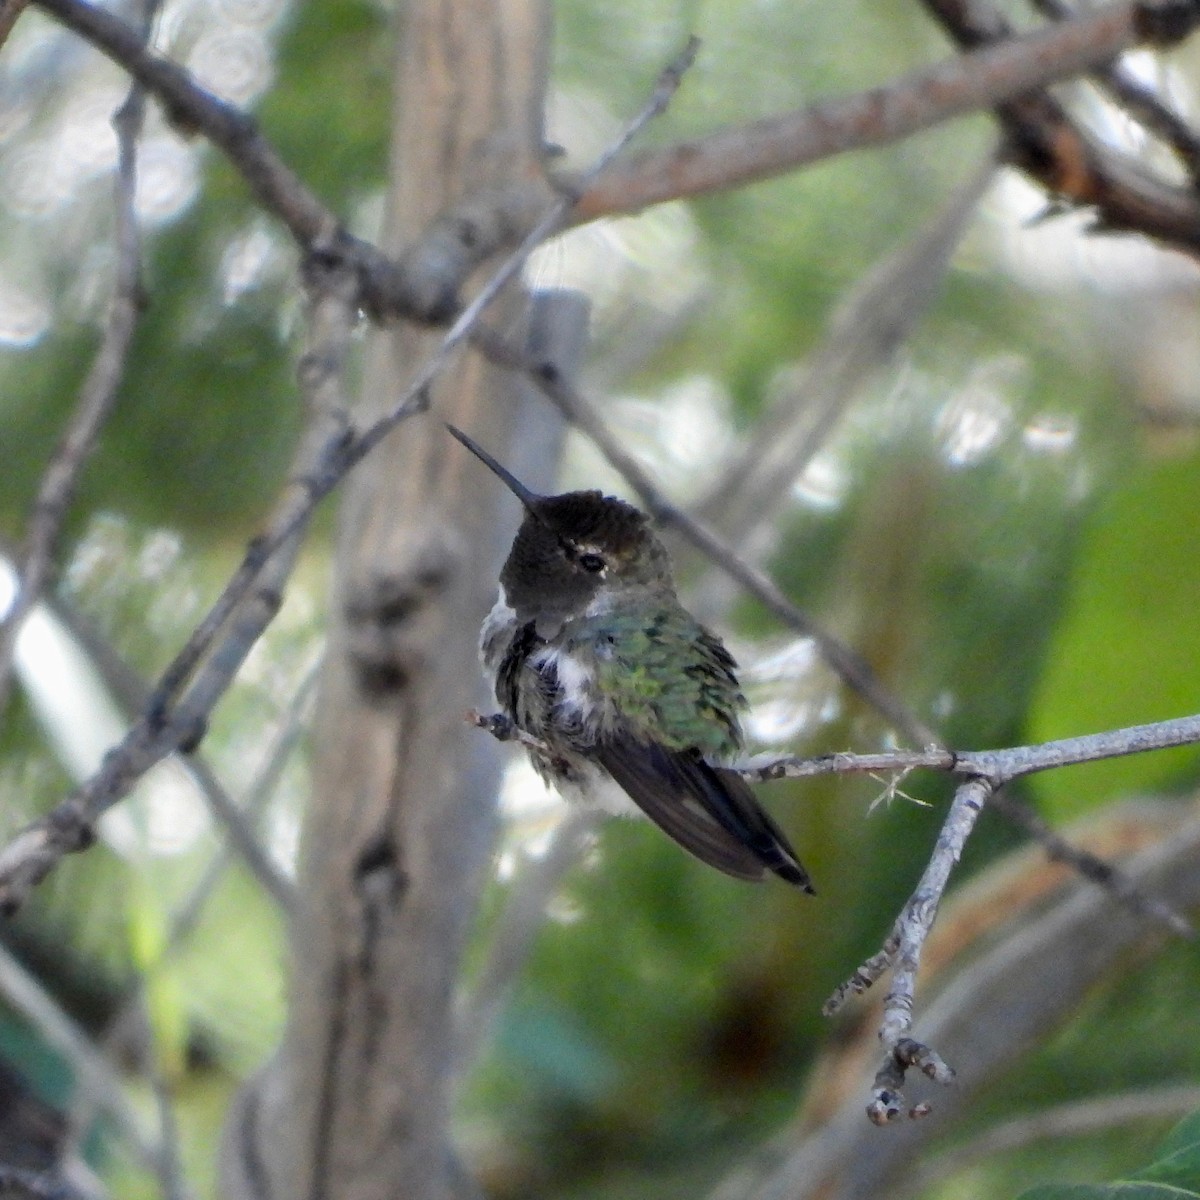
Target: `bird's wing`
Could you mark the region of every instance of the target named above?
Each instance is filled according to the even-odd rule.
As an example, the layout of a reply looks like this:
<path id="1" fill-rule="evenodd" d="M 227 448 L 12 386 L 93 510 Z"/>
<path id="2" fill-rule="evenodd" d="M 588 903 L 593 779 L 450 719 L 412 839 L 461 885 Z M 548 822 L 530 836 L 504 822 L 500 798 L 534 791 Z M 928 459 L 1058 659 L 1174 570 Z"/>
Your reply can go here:
<path id="1" fill-rule="evenodd" d="M 806 891 L 813 892 L 809 876 L 779 828 L 763 810 L 747 784 L 732 771 L 711 766 L 695 750 L 674 750 L 633 738 L 611 737 L 597 745 L 597 760 L 647 816 L 679 844 L 702 861 L 735 878 L 760 881 L 766 868 Z"/>

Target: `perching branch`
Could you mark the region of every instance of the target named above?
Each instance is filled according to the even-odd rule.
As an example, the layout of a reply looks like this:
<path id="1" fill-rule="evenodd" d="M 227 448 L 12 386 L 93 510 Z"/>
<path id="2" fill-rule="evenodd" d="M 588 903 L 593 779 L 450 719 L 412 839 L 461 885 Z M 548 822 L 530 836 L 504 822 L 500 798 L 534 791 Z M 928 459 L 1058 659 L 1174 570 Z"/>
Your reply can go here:
<path id="1" fill-rule="evenodd" d="M 964 931 L 953 924 L 936 929 L 925 956 L 932 967 L 940 931 L 943 936 L 938 991 L 920 1017 L 920 1037 L 958 1067 L 954 1116 L 964 1112 L 969 1098 L 1002 1072 L 1027 1061 L 1047 1035 L 1132 953 L 1154 944 L 1143 922 L 1096 889 L 1067 883 L 1051 898 L 1040 890 L 1007 921 L 995 910 L 996 887 L 967 902 L 967 911 L 958 915 L 973 929 L 980 928 L 980 904 L 1005 927 L 983 947 L 973 940 L 970 962 L 947 971 L 947 959 L 960 961 Z M 708 1200 L 844 1200 L 879 1195 L 903 1197 L 915 1194 L 910 1177 L 928 1158 L 933 1140 L 944 1134 L 946 1123 L 917 1120 L 895 1124 L 884 1138 L 864 1120 L 860 1094 L 873 1086 L 873 1035 L 868 1024 L 857 1038 L 830 1046 L 818 1071 L 828 1084 L 795 1122 L 749 1154 Z M 1147 826 L 1143 824 L 1145 804 L 1126 805 L 1131 812 L 1118 825 L 1133 823 L 1149 837 L 1123 866 L 1138 888 L 1164 896 L 1177 910 L 1190 911 L 1200 904 L 1200 873 L 1194 868 L 1200 847 L 1200 817 L 1176 804 L 1161 804 Z M 995 881 L 1004 896 L 1011 898 L 1010 888 Z"/>
<path id="2" fill-rule="evenodd" d="M 952 751 L 935 744 L 922 751 L 899 750 L 872 754 L 828 754 L 812 758 L 782 756 L 760 765 L 751 765 L 742 769 L 743 776 L 754 783 L 783 778 L 801 778 L 834 773 L 867 773 L 929 769 L 985 780 L 995 789 L 1016 779 L 1040 771 L 1200 742 L 1200 714 L 1110 731 L 1001 750 Z"/>
<path id="3" fill-rule="evenodd" d="M 863 994 L 890 970 L 892 978 L 879 1031 L 885 1059 L 876 1076 L 867 1115 L 876 1124 L 886 1124 L 906 1112 L 903 1085 L 907 1071 L 914 1066 L 936 1083 L 950 1083 L 955 1074 L 934 1048 L 911 1037 L 917 979 L 922 953 L 953 871 L 981 812 L 1005 783 L 1038 771 L 1200 742 L 1200 715 L 1097 734 L 1005 750 L 956 752 L 934 745 L 923 751 L 898 751 L 873 754 L 829 754 L 809 759 L 785 757 L 739 770 L 751 783 L 835 773 L 909 772 L 920 767 L 963 776 L 923 874 L 883 946 L 838 987 L 822 1009 L 826 1016 L 834 1015 L 851 997 Z M 1195 937 L 1191 924 L 1177 911 L 1151 898 L 1118 869 L 1070 846 L 1048 829 L 1030 829 L 1039 838 L 1047 832 L 1055 845 L 1052 855 L 1070 862 L 1088 879 L 1138 915 L 1160 920 L 1179 936 Z M 541 750 L 537 740 L 518 730 L 503 716 L 484 717 L 472 712 L 468 719 L 501 740 L 515 739 Z M 910 1117 L 925 1116 L 930 1106 L 923 1104 L 906 1109 Z"/>

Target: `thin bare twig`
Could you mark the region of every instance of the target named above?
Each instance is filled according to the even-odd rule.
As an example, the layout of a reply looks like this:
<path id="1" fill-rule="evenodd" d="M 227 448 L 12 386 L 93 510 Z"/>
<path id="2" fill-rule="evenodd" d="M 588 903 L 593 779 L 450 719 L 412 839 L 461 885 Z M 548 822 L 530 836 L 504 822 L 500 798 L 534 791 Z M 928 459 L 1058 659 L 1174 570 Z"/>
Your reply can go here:
<path id="1" fill-rule="evenodd" d="M 953 868 L 993 789 L 985 781 L 972 779 L 958 788 L 933 852 L 919 883 L 899 917 L 893 936 L 897 947 L 891 961 L 892 983 L 885 999 L 879 1038 L 884 1047 L 885 1063 L 876 1076 L 876 1084 L 867 1111 L 872 1122 L 882 1125 L 896 1118 L 902 1110 L 904 1101 L 901 1085 L 907 1070 L 914 1065 L 937 1083 L 949 1083 L 955 1075 L 932 1048 L 911 1038 L 916 982 L 923 946 L 933 924 Z"/>
<path id="2" fill-rule="evenodd" d="M 299 549 L 300 539 L 315 502 L 310 492 L 311 471 L 320 472 L 333 448 L 344 442 L 348 421 L 341 391 L 341 379 L 355 317 L 353 280 L 339 272 L 317 284 L 310 320 L 310 348 L 301 363 L 300 378 L 314 418 L 296 455 L 297 464 L 271 524 L 280 534 L 259 540 L 247 554 L 255 569 L 248 572 L 245 562 L 234 578 L 241 588 L 231 600 L 229 587 L 216 604 L 230 625 L 185 694 L 175 703 L 176 692 L 163 697 L 161 685 L 146 714 L 136 722 L 121 743 L 110 752 L 100 770 L 71 797 L 16 837 L 0 854 L 0 907 L 14 909 L 64 854 L 84 849 L 91 843 L 94 819 L 124 795 L 145 771 L 175 749 L 191 750 L 203 734 L 208 715 L 228 687 L 246 654 L 279 609 L 282 588 Z"/>
<path id="3" fill-rule="evenodd" d="M 740 769 L 743 776 L 754 783 L 783 778 L 801 778 L 834 773 L 868 773 L 930 769 L 988 781 L 993 788 L 1040 771 L 1200 742 L 1200 714 L 1092 734 L 1005 749 L 952 751 L 936 743 L 921 751 L 901 750 L 868 754 L 833 753 L 811 758 L 781 756 L 760 764 L 750 764 Z"/>
<path id="4" fill-rule="evenodd" d="M 106 314 L 101 342 L 81 389 L 73 416 L 41 479 L 29 521 L 17 577 L 16 592 L 8 612 L 0 618 L 0 714 L 4 710 L 10 690 L 16 642 L 25 618 L 41 597 L 51 577 L 63 522 L 85 463 L 96 444 L 99 433 L 115 405 L 134 331 L 143 305 L 141 282 L 141 238 L 135 207 L 137 172 L 137 144 L 143 124 L 145 99 L 142 87 L 135 82 L 112 118 L 118 149 L 114 191 L 115 209 L 115 281 Z M 146 12 L 139 35 L 144 48 L 154 14 Z"/>
<path id="5" fill-rule="evenodd" d="M 471 303 L 460 313 L 394 407 L 358 434 L 352 429 L 342 395 L 341 379 L 362 282 L 335 247 L 309 257 L 309 282 L 315 293 L 310 319 L 311 346 L 300 365 L 299 376 L 314 418 L 297 456 L 298 464 L 264 533 L 250 544 L 239 568 L 161 677 L 145 714 L 108 756 L 101 770 L 69 799 L 17 836 L 0 854 L 0 910 L 12 911 L 64 855 L 90 846 L 94 818 L 122 797 L 149 767 L 177 748 L 187 752 L 202 739 L 209 714 L 226 690 L 251 647 L 275 615 L 302 536 L 316 506 L 397 424 L 428 407 L 430 386 L 473 331 L 486 307 L 517 273 L 538 242 L 561 224 L 575 201 L 566 194 L 555 203 L 520 246 L 499 265 Z M 695 55 L 694 39 L 660 77 L 649 100 L 597 162 L 593 172 L 598 175 L 642 127 L 665 107 Z"/>
<path id="6" fill-rule="evenodd" d="M 710 529 L 672 504 L 643 466 L 627 452 L 583 395 L 566 381 L 553 363 L 535 360 L 521 348 L 482 324 L 471 333 L 470 342 L 488 361 L 526 374 L 575 427 L 586 433 L 607 460 L 632 487 L 652 517 L 661 525 L 675 530 L 787 626 L 814 640 L 824 660 L 851 689 L 884 715 L 906 738 L 921 745 L 938 741 L 936 735 L 890 695 L 859 655 L 818 627 L 787 598 L 766 574 L 740 558 L 731 546 Z"/>

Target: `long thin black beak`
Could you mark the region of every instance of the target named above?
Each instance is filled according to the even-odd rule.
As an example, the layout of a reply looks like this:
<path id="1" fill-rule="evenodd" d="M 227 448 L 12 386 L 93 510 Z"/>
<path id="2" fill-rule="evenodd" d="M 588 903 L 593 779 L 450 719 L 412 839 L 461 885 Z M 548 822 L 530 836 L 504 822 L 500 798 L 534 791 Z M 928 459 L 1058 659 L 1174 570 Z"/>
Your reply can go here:
<path id="1" fill-rule="evenodd" d="M 505 483 L 508 488 L 517 496 L 528 511 L 535 512 L 535 504 L 544 498 L 532 491 L 522 483 L 493 457 L 466 434 L 446 421 L 446 427 L 451 434 Z"/>

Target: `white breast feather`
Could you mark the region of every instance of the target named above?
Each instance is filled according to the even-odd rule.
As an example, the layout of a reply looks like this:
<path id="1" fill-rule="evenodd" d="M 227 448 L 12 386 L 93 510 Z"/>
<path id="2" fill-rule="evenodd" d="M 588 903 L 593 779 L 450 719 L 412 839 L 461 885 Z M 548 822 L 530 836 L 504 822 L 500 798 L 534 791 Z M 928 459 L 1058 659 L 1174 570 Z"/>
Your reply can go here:
<path id="1" fill-rule="evenodd" d="M 494 676 L 504 656 L 516 626 L 516 613 L 509 605 L 503 588 L 501 586 L 497 600 L 480 628 L 479 650 L 481 659 L 485 668 Z"/>
<path id="2" fill-rule="evenodd" d="M 534 654 L 533 663 L 539 670 L 549 666 L 555 672 L 562 695 L 561 704 L 563 708 L 573 711 L 581 717 L 587 716 L 594 706 L 595 680 L 593 672 L 579 660 L 561 647 L 545 647 Z"/>

